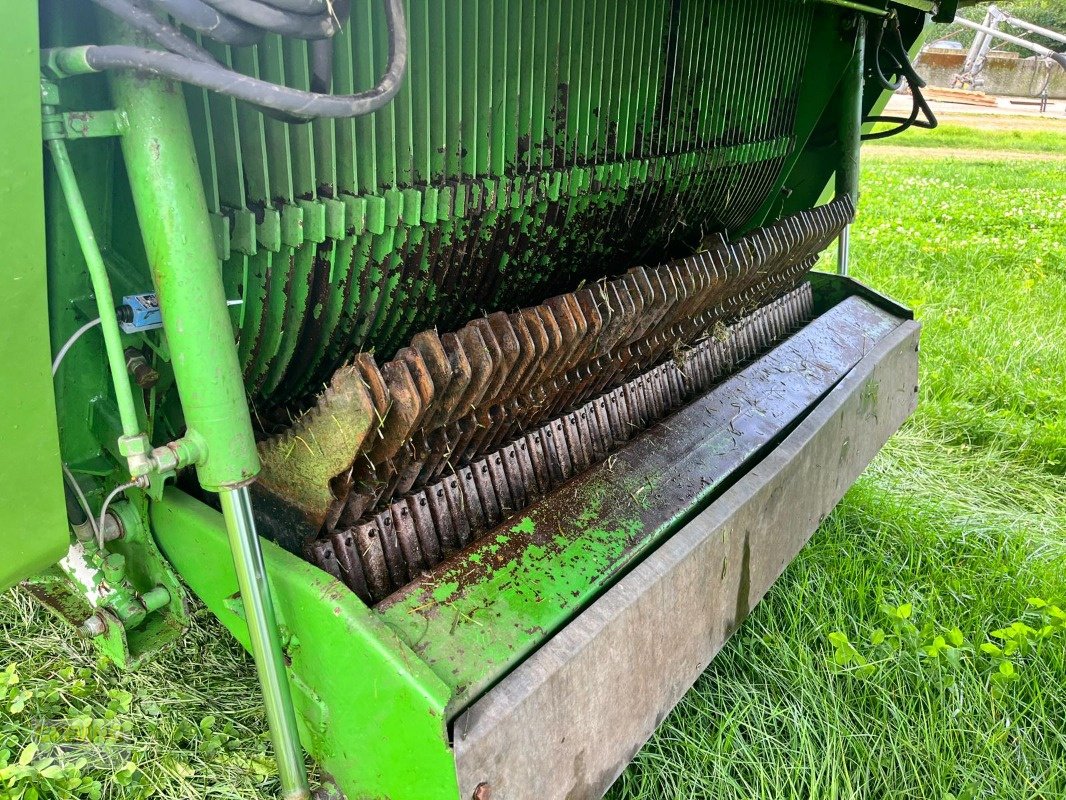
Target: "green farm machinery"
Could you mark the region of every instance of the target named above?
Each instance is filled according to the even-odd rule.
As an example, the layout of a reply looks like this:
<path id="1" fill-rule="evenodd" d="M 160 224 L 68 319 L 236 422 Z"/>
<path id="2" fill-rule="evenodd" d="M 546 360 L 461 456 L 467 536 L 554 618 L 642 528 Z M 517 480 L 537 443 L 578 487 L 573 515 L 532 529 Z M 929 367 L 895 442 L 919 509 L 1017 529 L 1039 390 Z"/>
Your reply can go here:
<path id="1" fill-rule="evenodd" d="M 860 139 L 935 124 L 909 59 L 928 21 L 954 18 L 953 0 L 13 0 L 4 9 L 0 228 L 5 264 L 0 273 L 0 500 L 4 514 L 0 589 L 19 583 L 119 665 L 133 669 L 183 635 L 193 602 L 203 603 L 255 657 L 284 798 L 308 797 L 306 758 L 316 761 L 325 794 L 397 800 L 600 798 L 916 403 L 918 327 L 907 310 L 847 277 L 848 231 L 856 209 Z M 897 120 L 882 115 L 885 94 L 909 82 L 914 112 Z M 838 242 L 838 271 L 811 272 L 823 251 Z"/>

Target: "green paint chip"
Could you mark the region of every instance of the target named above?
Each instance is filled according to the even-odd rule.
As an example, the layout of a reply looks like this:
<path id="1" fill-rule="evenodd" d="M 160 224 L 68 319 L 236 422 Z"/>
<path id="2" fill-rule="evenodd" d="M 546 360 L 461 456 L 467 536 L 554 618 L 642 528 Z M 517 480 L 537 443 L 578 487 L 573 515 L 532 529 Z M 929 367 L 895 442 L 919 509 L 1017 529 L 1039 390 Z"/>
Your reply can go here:
<path id="1" fill-rule="evenodd" d="M 519 523 L 511 528 L 511 531 L 516 533 L 531 534 L 535 532 L 535 525 L 531 517 L 526 516 Z"/>
<path id="2" fill-rule="evenodd" d="M 458 590 L 459 586 L 459 582 L 450 582 L 439 585 L 433 592 L 433 598 L 438 602 L 444 602 Z"/>

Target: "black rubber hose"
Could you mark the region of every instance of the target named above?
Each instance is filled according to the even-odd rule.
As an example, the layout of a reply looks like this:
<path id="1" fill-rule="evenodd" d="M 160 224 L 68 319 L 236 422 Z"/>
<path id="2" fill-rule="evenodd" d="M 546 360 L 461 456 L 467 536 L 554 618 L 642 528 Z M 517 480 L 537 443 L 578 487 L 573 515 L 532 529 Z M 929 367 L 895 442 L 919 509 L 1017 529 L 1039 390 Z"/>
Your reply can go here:
<path id="1" fill-rule="evenodd" d="M 926 100 L 921 90 L 927 83 L 915 70 L 910 60 L 902 35 L 897 26 L 893 40 L 888 45 L 891 49 L 889 53 L 896 65 L 896 69 L 901 81 L 906 81 L 912 94 L 912 110 L 909 117 L 875 116 L 867 118 L 864 123 L 880 123 L 895 124 L 897 127 L 882 131 L 865 134 L 861 137 L 864 142 L 887 138 L 900 134 L 913 127 L 931 130 L 937 128 L 939 123 L 932 109 Z M 880 58 L 880 50 L 875 57 Z M 918 118 L 924 115 L 924 120 Z"/>
<path id="2" fill-rule="evenodd" d="M 335 95 L 294 89 L 247 76 L 217 65 L 195 61 L 179 55 L 126 45 L 88 46 L 85 52 L 85 60 L 93 70 L 133 69 L 188 83 L 301 119 L 326 118 L 345 118 L 372 113 L 387 104 L 399 90 L 407 67 L 408 45 L 402 0 L 386 0 L 386 19 L 390 43 L 387 69 L 377 85 L 369 90 L 351 95 Z"/>
<path id="3" fill-rule="evenodd" d="M 350 0 L 336 0 L 326 5 L 326 14 L 303 15 L 270 7 L 254 0 L 194 0 L 226 15 L 231 8 L 269 10 L 288 20 L 300 16 L 319 32 L 312 39 L 313 92 L 295 89 L 241 74 L 219 64 L 207 53 L 184 37 L 176 29 L 138 7 L 138 28 L 172 51 L 165 52 L 127 45 L 86 46 L 84 60 L 92 70 L 130 69 L 153 74 L 194 85 L 251 103 L 272 116 L 291 122 L 302 122 L 317 118 L 347 118 L 371 113 L 385 106 L 399 91 L 407 66 L 409 47 L 403 0 L 385 0 L 385 18 L 389 39 L 389 51 L 386 71 L 374 88 L 352 95 L 333 95 L 328 93 L 332 75 L 332 43 L 327 39 L 319 46 L 319 40 L 332 35 L 350 12 Z M 131 6 L 128 0 L 94 0 L 97 4 L 128 21 L 125 13 Z M 169 3 L 180 4 L 190 10 L 195 4 L 187 0 L 143 0 L 155 4 L 161 10 Z M 271 0 L 273 4 L 287 3 L 305 8 L 319 0 Z M 173 34 L 196 49 L 191 55 L 172 42 Z"/>
<path id="4" fill-rule="evenodd" d="M 144 33 L 169 51 L 197 62 L 218 64 L 208 52 L 186 37 L 177 29 L 160 21 L 152 13 L 137 6 L 127 0 L 94 0 L 95 3 L 117 17 L 123 20 L 136 29 Z"/>
<path id="5" fill-rule="evenodd" d="M 264 0 L 265 3 L 278 9 L 295 13 L 309 15 L 328 13 L 329 9 L 329 5 L 328 0 Z"/>
<path id="6" fill-rule="evenodd" d="M 64 480 L 65 507 L 69 523 L 74 527 L 79 527 L 88 523 L 88 518 L 77 497 L 71 486 Z"/>
<path id="7" fill-rule="evenodd" d="M 228 17 L 201 0 L 148 0 L 154 8 L 171 16 L 182 24 L 206 37 L 223 44 L 234 46 L 245 46 L 257 43 L 263 38 L 264 32 L 250 25 Z"/>
<path id="8" fill-rule="evenodd" d="M 204 0 L 212 7 L 224 14 L 260 29 L 286 36 L 305 39 L 329 38 L 338 31 L 337 19 L 329 10 L 313 15 L 301 14 L 283 10 L 258 0 Z"/>
<path id="9" fill-rule="evenodd" d="M 312 92 L 326 94 L 330 92 L 332 87 L 333 65 L 333 40 L 326 39 L 324 40 L 317 40 L 310 43 L 311 80 L 310 87 Z"/>
<path id="10" fill-rule="evenodd" d="M 888 23 L 886 20 L 882 25 L 874 27 L 872 49 L 874 54 L 873 61 L 873 73 L 884 90 L 896 92 L 903 85 L 903 77 L 896 70 L 897 65 L 889 72 L 896 73 L 896 80 L 890 80 L 883 69 L 881 61 L 883 49 L 882 45 L 885 29 Z"/>

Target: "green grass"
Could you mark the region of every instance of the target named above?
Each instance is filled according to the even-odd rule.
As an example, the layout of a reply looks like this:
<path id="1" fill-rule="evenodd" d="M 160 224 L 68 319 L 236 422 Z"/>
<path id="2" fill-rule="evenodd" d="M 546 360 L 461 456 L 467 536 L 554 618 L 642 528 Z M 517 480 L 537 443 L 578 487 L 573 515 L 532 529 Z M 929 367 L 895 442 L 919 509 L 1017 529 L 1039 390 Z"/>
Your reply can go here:
<path id="1" fill-rule="evenodd" d="M 854 246 L 857 277 L 913 306 L 924 324 L 920 411 L 886 448 L 611 791 L 612 800 L 693 800 L 704 798 L 1066 798 L 1066 633 L 1039 599 L 1066 605 L 1066 351 L 1066 179 L 1058 162 L 902 158 L 870 149 Z M 251 662 L 205 613 L 180 646 L 135 675 L 118 675 L 18 592 L 0 603 L 0 632 L 6 643 L 0 667 L 0 765 L 14 764 L 32 741 L 39 744 L 31 762 L 43 797 L 259 798 L 274 794 Z M 925 146 L 956 146 L 948 133 L 921 134 Z M 1044 148 L 1042 136 L 1025 134 L 1019 149 Z M 56 757 L 68 775 L 40 776 Z M 1004 146 L 982 133 L 975 141 L 994 150 Z"/>
<path id="2" fill-rule="evenodd" d="M 1046 130 L 1013 130 L 1009 129 L 995 130 L 974 127 L 954 122 L 944 122 L 934 131 L 916 130 L 908 134 L 870 143 L 872 149 L 883 146 L 922 148 L 932 147 L 965 150 L 991 150 L 1035 153 L 1066 154 L 1066 124 Z M 885 125 L 878 129 L 884 129 L 893 126 Z"/>
<path id="3" fill-rule="evenodd" d="M 1066 634 L 1059 623 L 1039 642 L 1030 633 L 1008 658 L 982 651 L 981 644 L 1003 646 L 1003 629 L 1019 620 L 1040 631 L 1051 619 L 1026 599 L 1066 600 L 1066 346 L 1066 175 L 1041 161 L 989 162 L 879 156 L 872 148 L 866 161 L 863 198 L 854 242 L 855 276 L 913 306 L 924 325 L 920 410 L 877 459 L 609 794 L 612 800 L 711 798 L 1066 798 Z M 1004 659 L 1014 667 L 1013 679 L 998 678 Z M 912 615 L 904 624 L 895 610 L 908 604 Z M 951 647 L 953 629 L 964 643 Z"/>

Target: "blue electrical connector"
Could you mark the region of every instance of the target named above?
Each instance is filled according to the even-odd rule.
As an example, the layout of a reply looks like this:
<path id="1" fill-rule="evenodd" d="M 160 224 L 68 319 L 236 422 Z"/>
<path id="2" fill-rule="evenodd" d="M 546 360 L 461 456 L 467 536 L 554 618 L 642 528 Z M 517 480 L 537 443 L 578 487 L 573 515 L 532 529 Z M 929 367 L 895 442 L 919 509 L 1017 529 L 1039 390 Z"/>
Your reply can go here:
<path id="1" fill-rule="evenodd" d="M 162 327 L 161 313 L 158 299 L 155 293 L 142 294 L 123 297 L 122 304 L 118 310 L 119 321 L 122 329 L 125 333 L 130 334 L 157 329 Z"/>

